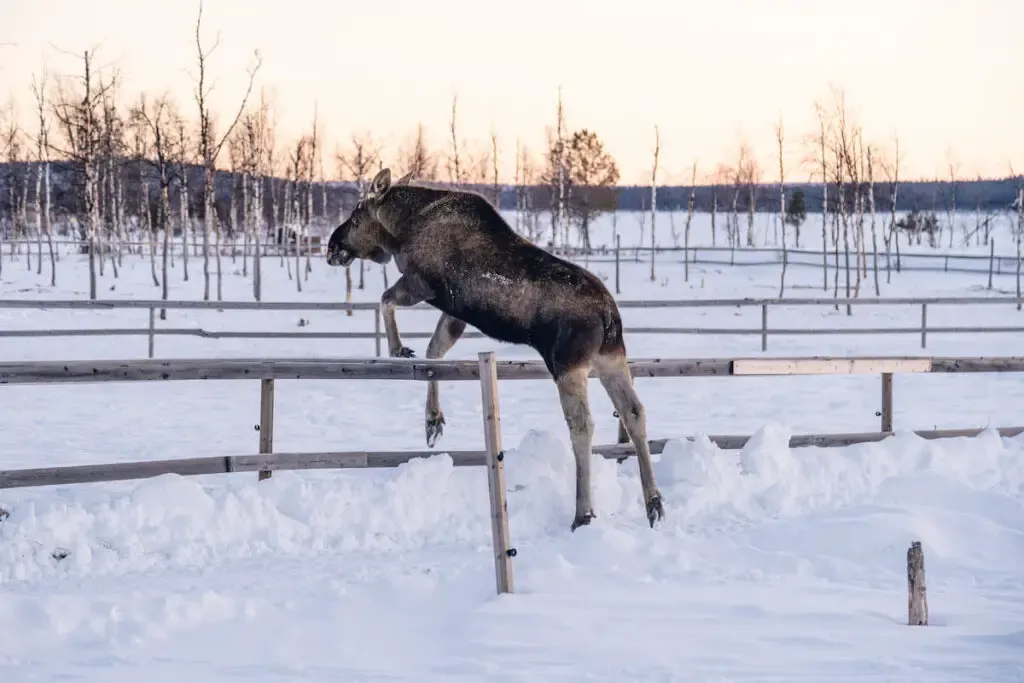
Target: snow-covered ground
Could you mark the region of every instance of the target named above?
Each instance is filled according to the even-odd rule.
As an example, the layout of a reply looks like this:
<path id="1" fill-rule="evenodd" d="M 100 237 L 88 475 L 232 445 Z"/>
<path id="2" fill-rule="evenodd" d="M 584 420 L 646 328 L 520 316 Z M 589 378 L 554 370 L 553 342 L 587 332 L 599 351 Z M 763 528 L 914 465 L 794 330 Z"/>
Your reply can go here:
<path id="1" fill-rule="evenodd" d="M 549 382 L 503 382 L 500 388 L 516 587 L 515 595 L 495 597 L 484 469 L 453 469 L 446 455 L 380 471 L 280 473 L 260 484 L 249 474 L 0 491 L 0 625 L 0 671 L 7 680 L 180 681 L 193 674 L 201 680 L 294 681 L 823 681 L 1020 681 L 1024 672 L 1024 437 L 1002 439 L 991 429 L 976 438 L 926 442 L 910 434 L 850 448 L 787 448 L 789 433 L 877 430 L 878 378 L 874 377 L 638 379 L 652 437 L 676 437 L 655 465 L 668 512 L 665 524 L 652 532 L 643 516 L 636 464 L 594 459 L 596 523 L 570 534 L 574 469 L 556 394 Z M 0 387 L 0 468 L 256 452 L 259 390 L 251 381 Z M 422 448 L 423 384 L 293 381 L 277 387 L 275 449 L 287 450 Z M 1024 378 L 1011 374 L 896 377 L 896 428 L 979 427 L 1023 424 Z M 778 267 L 692 267 L 690 283 L 666 256 L 653 283 L 646 263 L 623 264 L 623 299 L 761 297 L 777 294 Z M 1020 355 L 1020 334 L 932 335 L 923 351 L 916 335 L 771 337 L 769 355 L 871 354 Z M 159 337 L 157 357 L 271 356 L 369 357 L 371 340 L 212 340 Z M 372 330 L 372 314 L 172 311 L 163 326 L 221 329 L 299 329 Z M 1 359 L 145 358 L 145 338 L 0 339 Z M 0 298 L 78 298 L 88 292 L 84 258 L 66 255 L 59 265 L 57 288 L 5 255 Z M 647 336 L 626 339 L 633 357 L 758 356 L 759 337 Z M 772 326 L 877 327 L 916 324 L 918 308 L 857 307 L 851 317 L 827 307 L 772 310 Z M 146 312 L 0 310 L 4 328 L 145 327 Z M 440 389 L 448 424 L 439 448 L 477 448 L 482 444 L 479 385 L 451 382 Z M 882 289 L 883 296 L 1013 294 L 1011 279 L 987 292 L 985 274 L 903 273 Z M 317 261 L 301 295 L 275 260 L 265 262 L 265 299 L 343 301 L 344 274 Z M 626 310 L 626 325 L 759 326 L 759 309 Z M 912 540 L 923 541 L 928 576 L 930 627 L 906 627 L 905 553 Z M 929 309 L 929 324 L 1018 324 L 1024 317 L 1011 306 L 937 307 Z M 107 274 L 99 289 L 104 298 L 157 298 L 147 262 L 131 256 L 116 281 Z M 595 382 L 591 394 L 598 444 L 616 438 L 610 403 Z M 459 341 L 448 357 L 471 358 L 493 348 L 503 357 L 531 357 L 532 352 L 475 339 Z M 821 273 L 794 267 L 786 278 L 793 296 L 818 296 Z M 225 299 L 250 300 L 250 282 L 225 258 Z M 192 281 L 172 280 L 172 299 L 202 298 L 201 262 L 192 260 Z M 755 433 L 744 451 L 718 451 L 702 434 Z M 436 314 L 402 311 L 398 323 L 405 330 L 431 331 Z M 384 281 L 373 267 L 355 300 L 375 301 Z M 592 264 L 611 281 L 613 264 Z M 422 357 L 426 340 L 410 342 Z"/>

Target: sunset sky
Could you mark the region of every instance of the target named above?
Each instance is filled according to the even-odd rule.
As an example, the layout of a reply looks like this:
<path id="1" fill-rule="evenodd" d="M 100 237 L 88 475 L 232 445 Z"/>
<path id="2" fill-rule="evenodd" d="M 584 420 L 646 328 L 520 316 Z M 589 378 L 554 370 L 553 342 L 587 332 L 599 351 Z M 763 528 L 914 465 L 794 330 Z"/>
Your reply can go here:
<path id="1" fill-rule="evenodd" d="M 814 101 L 828 101 L 830 83 L 844 88 L 853 117 L 863 125 L 866 138 L 889 151 L 894 133 L 900 135 L 903 177 L 945 177 L 951 154 L 962 176 L 1002 176 L 1024 167 L 1024 0 L 858 0 L 849 4 L 814 0 L 519 0 L 501 3 L 466 0 L 205 0 L 203 32 L 206 44 L 221 41 L 208 66 L 215 80 L 214 107 L 225 119 L 234 109 L 245 87 L 245 69 L 257 47 L 264 58 L 257 84 L 272 93 L 279 119 L 279 147 L 308 128 L 316 100 L 330 151 L 328 174 L 336 171 L 332 152 L 356 131 L 368 130 L 385 145 L 386 160 L 422 120 L 434 147 L 446 144 L 452 95 L 458 93 L 460 135 L 482 146 L 496 130 L 505 179 L 510 182 L 516 138 L 540 153 L 546 125 L 553 124 L 558 85 L 562 86 L 568 126 L 596 130 L 619 163 L 624 183 L 648 182 L 656 123 L 662 135 L 662 182 L 688 183 L 690 165 L 697 160 L 700 175 L 733 158 L 741 136 L 751 144 L 768 180 L 778 179 L 773 125 L 781 114 L 786 132 L 787 180 L 807 180 L 808 168 L 798 166 L 809 151 L 804 137 L 815 129 Z M 31 121 L 30 76 L 46 65 L 52 73 L 73 74 L 80 63 L 66 53 L 99 46 L 99 61 L 121 69 L 125 104 L 142 92 L 171 91 L 194 118 L 190 79 L 195 59 L 194 25 L 199 0 L 0 0 L 0 43 L 15 43 L 0 49 L 0 99 L 14 98 L 24 121 Z"/>

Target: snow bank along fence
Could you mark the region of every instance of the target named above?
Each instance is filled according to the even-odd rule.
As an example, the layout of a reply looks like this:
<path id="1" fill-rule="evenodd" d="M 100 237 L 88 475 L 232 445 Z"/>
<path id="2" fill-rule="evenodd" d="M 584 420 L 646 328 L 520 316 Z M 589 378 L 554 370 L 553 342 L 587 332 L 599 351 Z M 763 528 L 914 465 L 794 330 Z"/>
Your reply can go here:
<path id="1" fill-rule="evenodd" d="M 0 329 L 1 337 L 147 336 L 147 358 L 154 358 L 156 336 L 190 336 L 213 339 L 373 339 L 376 357 L 381 357 L 384 337 L 379 306 L 376 302 L 344 303 L 340 302 L 176 301 L 115 299 L 101 300 L 78 299 L 74 300 L 10 299 L 0 301 L 0 309 L 64 309 L 87 310 L 148 309 L 148 326 L 133 328 Z M 637 326 L 624 328 L 627 335 L 655 334 L 728 336 L 733 335 L 760 336 L 762 352 L 767 350 L 769 336 L 919 334 L 921 349 L 926 348 L 928 334 L 1024 333 L 1024 324 L 992 326 L 928 326 L 928 309 L 929 305 L 1013 305 L 1019 308 L 1024 304 L 1024 297 L 841 298 L 776 298 L 657 300 L 626 300 L 618 302 L 620 309 L 759 308 L 761 313 L 760 327 L 746 328 L 733 327 Z M 369 311 L 373 313 L 374 331 L 283 331 L 211 330 L 195 327 L 158 327 L 156 310 L 182 310 L 180 309 L 230 311 L 329 311 L 336 312 Z M 769 327 L 769 308 L 788 306 L 920 306 L 920 325 L 913 327 L 801 328 Z M 413 339 L 428 339 L 434 333 L 402 330 L 402 337 Z M 471 330 L 464 333 L 463 338 L 481 338 L 483 334 Z M 404 310 L 436 310 L 425 303 Z"/>
<path id="2" fill-rule="evenodd" d="M 232 359 L 0 362 L 0 384 L 63 384 L 173 380 L 261 380 L 259 455 L 234 455 L 0 471 L 0 489 L 138 479 L 165 474 L 196 475 L 258 471 L 258 480 L 269 478 L 274 470 L 377 468 L 395 467 L 412 459 L 448 453 L 456 466 L 487 466 L 497 592 L 513 591 L 511 558 L 516 554 L 509 540 L 497 380 L 550 379 L 548 371 L 541 361 L 496 361 L 493 352 L 480 353 L 477 361 L 392 359 L 316 359 L 312 360 Z M 427 451 L 274 453 L 274 388 L 276 379 L 313 379 L 453 381 L 480 380 L 481 386 L 485 447 L 483 451 Z M 892 434 L 893 374 L 910 373 L 1024 372 L 1024 357 L 969 358 L 865 357 L 836 358 L 810 357 L 805 358 L 663 359 L 631 360 L 633 377 L 661 378 L 846 374 L 881 374 L 881 433 L 792 436 L 790 446 L 838 446 L 880 440 Z M 621 462 L 636 453 L 630 443 L 594 446 L 594 452 Z M 916 431 L 925 439 L 977 435 L 981 429 Z M 749 436 L 710 436 L 720 448 L 741 449 Z M 1024 433 L 1024 427 L 999 428 L 1003 437 Z M 663 452 L 666 439 L 650 441 L 652 453 Z"/>

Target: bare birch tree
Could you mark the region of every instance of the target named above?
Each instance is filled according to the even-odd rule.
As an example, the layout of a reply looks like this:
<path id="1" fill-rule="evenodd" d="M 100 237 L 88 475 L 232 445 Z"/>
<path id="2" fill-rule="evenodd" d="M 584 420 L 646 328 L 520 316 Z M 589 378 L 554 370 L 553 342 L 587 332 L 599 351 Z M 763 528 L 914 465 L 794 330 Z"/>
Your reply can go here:
<path id="1" fill-rule="evenodd" d="M 118 78 L 116 72 L 104 81 L 102 73 L 96 73 L 93 63 L 95 50 L 87 50 L 82 53 L 83 67 L 81 75 L 74 78 L 80 87 L 73 87 L 64 79 L 58 79 L 56 92 L 52 102 L 54 117 L 63 137 L 63 145 L 51 146 L 51 150 L 70 161 L 83 180 L 83 210 L 81 216 L 86 227 L 82 236 L 87 241 L 89 252 L 89 299 L 97 299 L 96 251 L 99 244 L 98 177 L 97 163 L 102 140 L 101 105 L 108 91 L 112 89 Z"/>
<path id="2" fill-rule="evenodd" d="M 655 271 L 656 225 L 657 178 L 660 150 L 660 134 L 658 126 L 654 125 L 655 139 L 655 143 L 653 153 L 653 158 L 650 189 L 651 193 L 650 207 L 651 215 L 651 229 L 650 280 L 655 282 L 656 276 Z"/>
<path id="3" fill-rule="evenodd" d="M 214 124 L 209 107 L 209 98 L 212 88 L 206 82 L 206 62 L 217 47 L 219 38 L 209 50 L 204 50 L 201 37 L 202 0 L 200 0 L 195 32 L 198 71 L 194 95 L 199 113 L 198 157 L 202 160 L 204 201 L 203 234 L 204 260 L 204 300 L 210 300 L 209 239 L 212 227 L 217 239 L 216 259 L 217 269 L 217 301 L 222 300 L 222 279 L 219 243 L 220 233 L 214 208 L 214 190 L 217 159 L 224 144 L 229 139 L 245 108 L 252 90 L 256 74 L 261 66 L 259 50 L 255 52 L 255 64 L 248 71 L 248 85 L 234 119 L 219 136 L 214 133 Z"/>
<path id="4" fill-rule="evenodd" d="M 779 298 L 784 297 L 785 285 L 785 279 L 788 262 L 788 256 L 786 242 L 786 203 L 784 157 L 784 132 L 781 114 L 775 126 L 775 132 L 778 152 L 779 170 L 779 190 L 780 196 L 778 217 L 781 230 L 782 250 L 782 266 L 780 280 Z"/>
<path id="5" fill-rule="evenodd" d="M 695 203 L 697 164 L 694 160 L 691 171 L 691 177 L 690 190 L 687 208 L 687 216 L 684 231 L 684 281 L 689 282 L 689 271 L 690 255 L 689 251 L 691 226 Z"/>
<path id="6" fill-rule="evenodd" d="M 457 132 L 457 94 L 453 94 L 449 127 L 451 142 L 451 150 L 448 156 L 448 171 L 450 183 L 457 188 L 464 182 L 464 170 L 461 165 L 460 150 L 460 143 Z"/>
<path id="7" fill-rule="evenodd" d="M 170 185 L 174 178 L 173 141 L 172 132 L 176 115 L 168 95 L 164 94 L 151 103 L 147 101 L 145 95 L 141 96 L 138 106 L 131 112 L 137 126 L 145 128 L 148 134 L 145 139 L 149 142 L 143 149 L 142 159 L 157 172 L 159 181 L 159 210 L 157 214 L 162 235 L 161 274 L 160 280 L 162 301 L 168 300 L 169 292 L 169 268 L 170 240 L 172 229 L 170 194 Z M 146 213 L 149 214 L 148 187 L 143 183 L 146 208 Z M 160 309 L 160 320 L 166 320 L 166 309 Z M 155 231 L 149 230 L 154 236 L 150 243 L 155 245 Z"/>
<path id="8" fill-rule="evenodd" d="M 49 146 L 50 122 L 47 112 L 46 90 L 48 83 L 48 74 L 45 68 L 38 79 L 33 75 L 32 88 L 36 103 L 36 110 L 38 125 L 36 141 L 37 170 L 35 196 L 38 254 L 37 275 L 42 273 L 42 237 L 45 233 L 48 248 L 51 270 L 50 286 L 56 287 L 56 255 L 53 242 L 52 227 L 50 168 Z"/>

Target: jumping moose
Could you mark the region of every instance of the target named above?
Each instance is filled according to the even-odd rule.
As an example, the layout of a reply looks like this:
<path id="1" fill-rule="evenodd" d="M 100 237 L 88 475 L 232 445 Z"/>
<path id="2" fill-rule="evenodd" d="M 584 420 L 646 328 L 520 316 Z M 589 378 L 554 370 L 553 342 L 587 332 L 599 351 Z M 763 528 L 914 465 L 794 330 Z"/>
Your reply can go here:
<path id="1" fill-rule="evenodd" d="M 573 531 L 593 520 L 590 467 L 593 425 L 588 402 L 588 377 L 593 369 L 610 398 L 635 449 L 638 461 L 647 518 L 651 527 L 665 515 L 661 496 L 656 484 L 647 439 L 645 410 L 635 391 L 626 355 L 621 318 L 616 302 L 601 280 L 585 269 L 553 255 L 519 236 L 484 197 L 474 192 L 435 189 L 410 185 L 411 173 L 392 183 L 390 169 L 380 170 L 349 216 L 331 235 L 327 249 L 328 265 L 346 267 L 358 258 L 386 265 L 393 258 L 402 276 L 381 296 L 381 309 L 390 357 L 414 357 L 412 350 L 403 345 L 396 322 L 396 309 L 425 302 L 443 312 L 426 350 L 426 358 L 442 358 L 470 325 L 494 340 L 530 346 L 539 353 L 555 382 L 571 440 L 576 466 L 575 517 L 570 527 Z M 426 401 L 426 439 L 431 448 L 443 431 L 444 418 L 440 406 L 437 381 L 430 381 Z"/>

